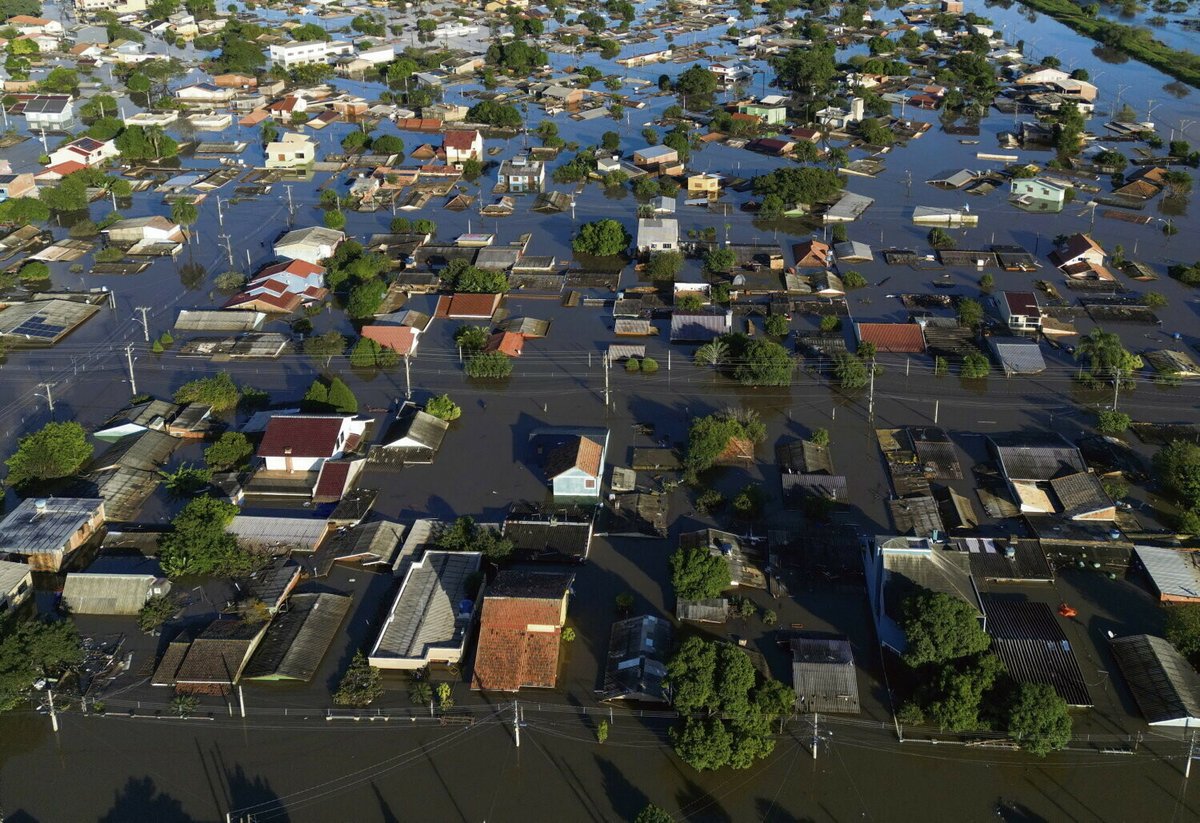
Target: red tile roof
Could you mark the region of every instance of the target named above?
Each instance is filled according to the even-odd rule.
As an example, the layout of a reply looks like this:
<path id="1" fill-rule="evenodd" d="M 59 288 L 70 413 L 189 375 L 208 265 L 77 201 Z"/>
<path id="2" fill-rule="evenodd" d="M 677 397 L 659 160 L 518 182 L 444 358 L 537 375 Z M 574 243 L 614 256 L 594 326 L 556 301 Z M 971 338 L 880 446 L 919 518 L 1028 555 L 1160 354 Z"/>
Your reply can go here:
<path id="1" fill-rule="evenodd" d="M 546 461 L 546 470 L 548 477 L 553 478 L 572 468 L 577 468 L 594 477 L 600 477 L 603 447 L 599 442 L 586 437 L 578 437 L 550 452 Z"/>
<path id="2" fill-rule="evenodd" d="M 240 293 L 230 298 L 223 307 L 227 309 L 249 309 L 283 313 L 291 313 L 299 309 L 303 301 L 298 294 L 290 293 L 277 293 L 266 291 L 254 294 Z"/>
<path id="3" fill-rule="evenodd" d="M 1031 292 L 1004 292 L 1004 298 L 1011 314 L 1022 316 L 1039 316 L 1040 311 L 1036 295 Z"/>
<path id="4" fill-rule="evenodd" d="M 491 318 L 500 304 L 501 294 L 493 294 L 455 293 L 449 297 L 445 305 L 445 316 L 449 318 Z M 443 307 L 440 299 L 439 304 L 439 313 Z"/>
<path id="5" fill-rule="evenodd" d="M 337 437 L 341 430 L 345 418 L 338 416 L 321 416 L 294 415 L 272 417 L 268 424 L 257 454 L 262 457 L 281 457 L 289 455 L 295 457 L 332 457 L 337 451 Z"/>
<path id="6" fill-rule="evenodd" d="M 53 173 L 65 177 L 74 173 L 88 168 L 86 164 L 74 160 L 70 160 L 48 167 L 43 171 Z"/>
<path id="7" fill-rule="evenodd" d="M 560 587 L 550 596 L 531 596 L 514 593 L 510 595 L 486 596 L 483 604 L 479 640 L 472 682 L 474 689 L 514 691 L 522 687 L 552 688 L 556 684 L 561 640 L 561 627 L 564 587 Z"/>
<path id="8" fill-rule="evenodd" d="M 362 337 L 376 341 L 381 346 L 392 349 L 401 355 L 407 355 L 415 351 L 419 332 L 414 328 L 406 326 L 384 325 L 368 325 L 361 328 Z"/>
<path id="9" fill-rule="evenodd" d="M 471 149 L 478 135 L 478 131 L 474 130 L 454 130 L 445 132 L 443 143 L 444 148 L 452 148 L 461 151 L 466 151 Z"/>
<path id="10" fill-rule="evenodd" d="M 522 353 L 524 341 L 524 336 L 518 333 L 505 331 L 495 333 L 490 336 L 485 347 L 485 351 L 492 352 L 499 351 L 510 357 L 519 357 Z"/>
<path id="11" fill-rule="evenodd" d="M 313 493 L 313 497 L 317 502 L 338 500 L 343 496 L 352 466 L 351 461 L 343 460 L 327 460 L 322 465 L 317 483 Z"/>
<path id="12" fill-rule="evenodd" d="M 288 273 L 303 277 L 313 274 L 325 274 L 325 268 L 317 264 L 299 260 L 291 260 L 291 261 L 275 263 L 261 270 L 255 280 L 281 273 Z"/>
<path id="13" fill-rule="evenodd" d="M 811 239 L 794 245 L 793 249 L 796 260 L 796 266 L 803 268 L 819 267 L 823 268 L 827 265 L 830 251 L 830 246 L 819 240 Z"/>
<path id="14" fill-rule="evenodd" d="M 857 327 L 860 341 L 873 343 L 879 353 L 921 353 L 925 351 L 925 342 L 921 326 L 914 323 L 858 323 Z"/>

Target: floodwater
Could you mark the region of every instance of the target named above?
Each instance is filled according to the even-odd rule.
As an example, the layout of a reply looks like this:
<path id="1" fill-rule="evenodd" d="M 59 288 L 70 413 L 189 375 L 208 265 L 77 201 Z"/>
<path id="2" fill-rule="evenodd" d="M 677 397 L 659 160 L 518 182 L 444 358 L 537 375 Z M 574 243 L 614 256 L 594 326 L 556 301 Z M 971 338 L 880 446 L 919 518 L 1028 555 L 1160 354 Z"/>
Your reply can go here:
<path id="1" fill-rule="evenodd" d="M 818 759 L 810 756 L 811 729 L 797 722 L 783 734 L 773 758 L 749 772 L 697 775 L 670 755 L 662 718 L 616 716 L 607 744 L 594 742 L 593 689 L 616 593 L 634 592 L 641 612 L 668 613 L 666 560 L 672 541 L 601 541 L 580 575 L 570 620 L 581 629 L 552 712 L 527 699 L 519 749 L 513 744 L 509 703 L 489 708 L 460 686 L 458 703 L 478 719 L 474 726 L 431 727 L 419 722 L 357 723 L 320 720 L 321 689 L 367 636 L 390 587 L 340 569 L 328 585 L 356 595 L 353 627 L 310 689 L 250 688 L 248 718 L 231 718 L 226 704 L 207 700 L 197 720 L 116 717 L 120 697 L 106 718 L 67 714 L 56 737 L 43 716 L 22 713 L 0 719 L 0 807 L 11 820 L 222 820 L 230 810 L 257 820 L 622 820 L 652 800 L 680 818 L 700 820 L 1179 820 L 1200 818 L 1200 799 L 1182 780 L 1184 745 L 1176 738 L 1147 737 L 1134 754 L 1102 754 L 1095 747 L 1038 761 L 993 750 L 896 741 L 861 588 L 843 590 L 797 580 L 795 602 L 778 604 L 781 621 L 849 633 L 870 695 L 863 724 L 822 723 Z M 845 524 L 865 533 L 888 528 L 887 476 L 870 437 L 870 428 L 936 422 L 952 431 L 985 433 L 1048 427 L 1074 437 L 1090 422 L 1079 406 L 1109 401 L 1074 391 L 1072 358 L 1049 350 L 1045 375 L 971 385 L 932 376 L 927 358 L 884 358 L 872 405 L 864 392 L 846 397 L 806 370 L 791 389 L 745 389 L 690 365 L 686 348 L 669 352 L 663 333 L 646 344 L 662 367 L 657 375 L 610 373 L 611 405 L 606 409 L 600 355 L 612 337 L 607 309 L 561 307 L 556 299 L 516 294 L 507 299 L 509 313 L 555 320 L 547 340 L 531 342 L 505 384 L 471 385 L 463 378 L 447 322 L 433 325 L 411 367 L 415 397 L 450 391 L 465 409 L 436 464 L 381 477 L 380 512 L 402 519 L 467 513 L 495 520 L 512 500 L 540 499 L 546 489 L 528 448 L 528 432 L 539 425 L 607 424 L 613 432 L 612 462 L 623 463 L 639 440 L 634 423 L 653 423 L 656 439 L 681 443 L 691 418 L 731 404 L 759 410 L 770 432 L 754 467 L 725 471 L 718 482 L 727 491 L 759 481 L 778 508 L 778 483 L 769 464 L 772 444 L 822 426 L 831 430 L 835 465 L 848 475 L 855 509 Z M 345 188 L 346 175 L 317 174 L 312 182 L 290 184 L 292 211 L 282 184 L 260 199 L 230 203 L 230 188 L 208 195 L 186 251 L 131 278 L 72 274 L 54 265 L 56 288 L 111 288 L 117 302 L 52 350 L 15 352 L 0 368 L 0 442 L 6 446 L 51 417 L 36 384 L 54 382 L 55 417 L 97 426 L 130 394 L 124 346 L 132 342 L 137 391 L 165 395 L 186 380 L 223 368 L 283 402 L 298 398 L 320 366 L 297 354 L 274 361 L 217 365 L 149 351 L 134 309 L 145 306 L 151 338 L 170 328 L 179 309 L 219 305 L 212 280 L 230 267 L 222 235 L 228 235 L 235 268 L 255 270 L 271 260 L 270 244 L 286 227 L 319 224 L 321 187 Z M 996 150 L 995 134 L 1013 128 L 1012 118 L 992 113 L 973 146 L 941 130 L 935 113 L 907 111 L 905 116 L 934 123 L 928 134 L 882 157 L 888 169 L 876 179 L 850 178 L 848 189 L 877 199 L 849 236 L 876 246 L 908 246 L 925 252 L 924 231 L 908 221 L 914 205 L 970 206 L 982 224 L 960 233 L 960 247 L 1013 242 L 1044 256 L 1054 235 L 1092 228 L 1100 241 L 1154 266 L 1161 279 L 1145 287 L 1168 296 L 1162 326 L 1115 326 L 1131 349 L 1197 343 L 1195 295 L 1164 275 L 1167 264 L 1200 258 L 1194 218 L 1186 204 L 1146 213 L 1174 219 L 1182 231 L 1168 241 L 1158 229 L 1095 217 L 1076 204 L 1057 216 L 1025 214 L 1008 205 L 1001 190 L 981 199 L 935 189 L 923 181 L 946 169 L 989 167 L 974 154 Z M 1118 749 L 1143 726 L 1127 696 L 1108 681 L 1098 625 L 1143 632 L 1156 610 L 1135 583 L 1096 576 L 1062 582 L 1063 592 L 1100 620 L 1080 628 L 1086 676 L 1106 697 L 1077 729 L 1109 737 Z M 1067 67 L 1086 67 L 1102 88 L 1101 109 L 1114 107 L 1118 88 L 1141 113 L 1151 99 L 1163 133 L 1196 116 L 1195 103 L 1159 91 L 1172 80 L 1138 63 L 1106 64 L 1089 43 L 1043 15 L 1026 40 L 1038 54 L 1057 52 Z M 570 259 L 570 237 L 579 223 L 603 216 L 636 227 L 634 196 L 611 197 L 592 184 L 577 196 L 576 215 L 541 216 L 523 209 L 504 220 L 426 209 L 445 241 L 469 229 L 496 232 L 500 243 L 531 231 L 530 253 Z M 857 265 L 871 284 L 848 301 L 855 320 L 904 320 L 908 313 L 894 295 L 927 290 L 939 274 L 886 265 Z M 739 210 L 723 216 L 680 206 L 681 231 L 713 227 L 736 242 L 778 242 L 784 251 L 819 228 L 759 222 Z M 639 132 L 676 99 L 649 91 L 622 121 L 553 119 L 565 139 L 587 146 L 614 129 L 627 153 L 644 145 Z M 1136 419 L 1163 422 L 1193 419 L 1200 397 L 1193 386 L 1166 390 L 1145 384 L 1120 402 Z M 747 177 L 787 163 L 719 145 L 696 152 L 690 167 Z M 403 372 L 359 373 L 344 369 L 363 409 L 386 407 L 405 392 Z M 787 677 L 787 665 L 761 627 L 729 626 L 765 654 L 777 676 Z M 581 62 L 649 82 L 687 68 L 673 63 L 626 71 L 589 53 Z M 387 230 L 391 213 L 348 213 L 347 233 L 360 238 Z M 974 6 L 1010 33 L 1031 30 L 1020 8 Z M 164 212 L 159 195 L 150 192 L 119 205 L 126 217 Z M 672 533 L 707 522 L 675 494 Z M 249 140 L 245 163 L 258 165 L 257 130 L 234 128 L 206 138 Z M 950 270 L 951 293 L 977 295 L 977 271 Z M 338 123 L 316 134 L 322 153 L 334 152 L 350 125 Z M 318 331 L 354 331 L 340 311 L 313 318 Z M 126 699 L 162 706 L 167 698 L 131 680 Z M 979 438 L 956 433 L 966 467 L 983 456 Z M 34 139 L 8 152 L 16 167 L 30 164 L 42 147 Z M 1035 275 L 996 272 L 997 288 L 1029 288 Z M 165 520 L 179 503 L 155 497 L 142 519 Z M 676 45 L 707 42 L 716 54 L 721 28 L 677 38 Z M 1111 615 L 1089 599 L 1097 589 L 1126 609 Z M 489 203 L 494 170 L 468 189 Z M 384 707 L 406 706 L 402 686 L 392 683 Z M 339 80 L 337 86 L 374 96 L 378 87 Z M 178 450 L 176 462 L 200 460 L 199 445 Z M 524 147 L 517 138 L 503 142 L 499 161 Z M 468 100 L 469 85 L 447 89 L 446 100 Z M 410 149 L 437 136 L 400 133 Z M 578 64 L 571 55 L 550 55 L 556 69 Z M 661 39 L 629 48 L 637 53 L 666 45 Z M 98 221 L 111 206 L 101 201 L 89 210 Z M 816 319 L 801 316 L 793 328 L 812 329 Z M 1050 155 L 1021 151 L 1022 159 L 1048 160 Z M 184 158 L 186 169 L 214 163 Z M 773 526 L 797 525 L 784 513 Z M 1138 514 L 1156 525 L 1153 509 Z"/>

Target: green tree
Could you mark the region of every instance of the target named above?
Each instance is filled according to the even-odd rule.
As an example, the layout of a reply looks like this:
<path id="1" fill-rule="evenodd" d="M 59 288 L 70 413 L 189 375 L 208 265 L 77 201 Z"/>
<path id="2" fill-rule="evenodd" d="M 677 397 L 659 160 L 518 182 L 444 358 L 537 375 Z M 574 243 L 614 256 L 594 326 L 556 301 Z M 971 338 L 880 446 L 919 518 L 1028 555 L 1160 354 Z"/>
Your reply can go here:
<path id="1" fill-rule="evenodd" d="M 906 596 L 902 606 L 902 625 L 908 645 L 903 659 L 911 668 L 928 664 L 938 664 L 987 651 L 991 640 L 980 626 L 975 609 L 964 600 L 941 592 L 921 590 Z"/>
<path id="2" fill-rule="evenodd" d="M 360 368 L 389 368 L 397 364 L 399 356 L 394 349 L 382 346 L 375 340 L 364 337 L 359 339 L 352 350 L 350 356 L 350 362 L 353 367 Z"/>
<path id="3" fill-rule="evenodd" d="M 308 413 L 326 411 L 328 407 L 329 393 L 327 384 L 322 379 L 318 378 L 310 385 L 301 401 L 301 410 Z"/>
<path id="4" fill-rule="evenodd" d="M 38 261 L 31 261 L 23 264 L 19 270 L 18 275 L 19 279 L 25 283 L 32 283 L 49 280 L 50 278 L 50 269 L 45 263 Z"/>
<path id="5" fill-rule="evenodd" d="M 323 220 L 324 225 L 328 228 L 339 230 L 343 229 L 346 224 L 346 218 L 345 213 L 339 210 L 329 210 L 324 213 Z"/>
<path id="6" fill-rule="evenodd" d="M 934 676 L 930 691 L 929 714 L 942 730 L 958 732 L 978 730 L 982 725 L 979 715 L 985 696 L 995 683 L 997 677 L 1004 670 L 1001 661 L 994 654 L 981 654 L 974 657 L 964 658 L 941 668 Z"/>
<path id="7" fill-rule="evenodd" d="M 764 327 L 767 334 L 777 337 L 782 337 L 787 335 L 790 330 L 790 323 L 787 317 L 782 314 L 771 314 L 766 317 L 764 323 Z"/>
<path id="8" fill-rule="evenodd" d="M 1130 427 L 1132 420 L 1129 415 L 1118 411 L 1101 409 L 1097 411 L 1097 418 L 1096 429 L 1103 434 L 1116 436 L 1123 433 Z"/>
<path id="9" fill-rule="evenodd" d="M 347 303 L 347 314 L 354 319 L 369 319 L 377 313 L 387 292 L 387 284 L 381 279 L 372 279 L 355 286 L 351 289 Z"/>
<path id="10" fill-rule="evenodd" d="M 228 431 L 223 433 L 217 441 L 205 449 L 204 456 L 205 462 L 208 467 L 217 471 L 223 471 L 244 466 L 254 452 L 254 448 L 244 433 Z"/>
<path id="11" fill-rule="evenodd" d="M 381 672 L 370 665 L 365 655 L 360 650 L 355 655 L 346 671 L 343 675 L 333 696 L 334 702 L 339 705 L 361 708 L 366 707 L 384 694 Z"/>
<path id="12" fill-rule="evenodd" d="M 868 284 L 866 278 L 859 272 L 855 270 L 848 270 L 842 277 L 843 286 L 848 290 L 854 290 L 866 287 Z"/>
<path id="13" fill-rule="evenodd" d="M 178 200 L 172 204 L 171 211 L 171 217 L 174 222 L 185 227 L 194 224 L 198 218 L 198 209 L 194 204 L 185 200 Z"/>
<path id="14" fill-rule="evenodd" d="M 208 497 L 200 497 L 190 501 L 172 521 L 172 530 L 160 537 L 158 559 L 167 575 L 172 578 L 188 575 L 227 576 L 245 573 L 252 569 L 256 562 L 253 556 L 241 550 L 234 536 L 225 530 L 239 510 L 234 504 Z"/>
<path id="15" fill-rule="evenodd" d="M 1194 603 L 1171 604 L 1166 613 L 1165 637 L 1184 657 L 1195 658 L 1200 651 L 1200 604 Z"/>
<path id="16" fill-rule="evenodd" d="M 714 248 L 705 253 L 704 260 L 704 266 L 709 272 L 716 273 L 726 273 L 730 271 L 736 263 L 736 253 L 732 250 L 728 248 Z"/>
<path id="17" fill-rule="evenodd" d="M 446 394 L 442 394 L 431 398 L 425 403 L 425 412 L 444 421 L 452 421 L 458 419 L 461 415 L 461 408 Z"/>
<path id="18" fill-rule="evenodd" d="M 1096 327 L 1087 335 L 1080 339 L 1075 355 L 1076 359 L 1083 357 L 1088 359 L 1090 373 L 1093 378 L 1117 381 L 1127 379 L 1136 369 L 1140 369 L 1143 363 L 1141 358 L 1128 352 L 1123 346 L 1117 333 L 1103 331 L 1100 327 Z"/>
<path id="19" fill-rule="evenodd" d="M 499 352 L 481 352 L 472 356 L 465 364 L 465 371 L 468 376 L 474 378 L 481 378 L 498 379 L 508 377 L 513 369 L 511 358 Z"/>
<path id="20" fill-rule="evenodd" d="M 463 324 L 454 332 L 454 341 L 463 351 L 469 353 L 482 351 L 486 346 L 488 338 L 488 333 L 486 328 L 478 326 Z"/>
<path id="21" fill-rule="evenodd" d="M 328 404 L 333 411 L 342 414 L 356 414 L 359 408 L 357 399 L 349 387 L 339 377 L 334 377 L 330 382 L 328 388 Z"/>
<path id="22" fill-rule="evenodd" d="M 679 252 L 673 251 L 660 251 L 651 254 L 645 266 L 645 273 L 648 278 L 654 281 L 673 281 L 682 269 L 684 261 L 683 255 Z"/>
<path id="23" fill-rule="evenodd" d="M 490 100 L 484 100 L 469 109 L 467 115 L 468 122 L 477 123 L 503 128 L 517 128 L 521 126 L 523 121 L 520 111 L 514 106 Z"/>
<path id="24" fill-rule="evenodd" d="M 159 475 L 163 479 L 165 487 L 171 497 L 179 499 L 190 497 L 207 487 L 211 480 L 211 470 L 193 466 L 185 462 L 173 472 L 160 471 Z"/>
<path id="25" fill-rule="evenodd" d="M 303 353 L 311 357 L 328 362 L 331 358 L 342 355 L 346 349 L 347 341 L 340 333 L 333 331 L 307 338 L 303 344 Z"/>
<path id="26" fill-rule="evenodd" d="M 980 277 L 979 284 L 981 290 L 985 292 L 990 292 L 994 286 L 994 276 L 989 273 L 985 273 Z"/>
<path id="27" fill-rule="evenodd" d="M 974 329 L 979 327 L 983 320 L 984 313 L 982 305 L 976 300 L 969 298 L 964 298 L 959 301 L 957 311 L 959 325 L 968 328 Z"/>
<path id="28" fill-rule="evenodd" d="M 155 632 L 179 611 L 179 604 L 169 595 L 154 595 L 145 602 L 138 613 L 138 619 L 139 629 L 147 634 Z"/>
<path id="29" fill-rule="evenodd" d="M 699 365 L 711 366 L 715 368 L 723 365 L 729 360 L 729 348 L 727 343 L 719 339 L 698 347 L 695 356 L 695 362 Z"/>
<path id="30" fill-rule="evenodd" d="M 1157 481 L 1186 509 L 1200 509 L 1200 447 L 1191 441 L 1175 440 L 1159 450 L 1153 457 L 1153 466 Z"/>
<path id="31" fill-rule="evenodd" d="M 787 206 L 798 204 L 810 204 L 830 198 L 842 188 L 842 179 L 834 171 L 813 167 L 790 168 L 777 170 L 754 178 L 753 185 L 754 193 L 760 197 L 776 196 Z"/>
<path id="32" fill-rule="evenodd" d="M 580 228 L 579 232 L 572 242 L 574 252 L 595 256 L 612 256 L 622 253 L 628 248 L 632 238 L 619 221 L 612 219 L 602 219 L 583 224 Z"/>
<path id="33" fill-rule="evenodd" d="M 987 377 L 990 371 L 990 363 L 986 355 L 978 352 L 972 352 L 964 355 L 960 370 L 960 376 L 965 379 L 981 379 Z"/>
<path id="34" fill-rule="evenodd" d="M 20 488 L 42 482 L 71 476 L 80 470 L 93 454 L 93 447 L 81 425 L 73 421 L 61 423 L 48 423 L 38 431 L 22 437 L 18 442 L 16 451 L 5 461 L 8 469 L 7 481 L 10 486 Z"/>
<path id="35" fill-rule="evenodd" d="M 1071 740 L 1072 724 L 1065 700 L 1056 693 L 1051 685 L 1043 683 L 1026 683 L 1020 684 L 1008 711 L 1007 723 L 1009 736 L 1026 750 L 1040 757 L 1066 747 Z"/>
<path id="36" fill-rule="evenodd" d="M 214 376 L 195 379 L 182 385 L 174 394 L 174 402 L 181 404 L 199 403 L 211 406 L 214 412 L 224 412 L 237 407 L 240 397 L 240 391 L 228 372 L 221 372 Z"/>
<path id="37" fill-rule="evenodd" d="M 9 224 L 20 224 L 24 225 L 44 222 L 50 218 L 50 209 L 41 199 L 29 197 L 21 197 L 6 200 L 0 203 L 0 223 Z"/>
<path id="38" fill-rule="evenodd" d="M 471 516 L 460 516 L 452 523 L 443 527 L 437 534 L 435 541 L 439 549 L 446 551 L 472 551 L 481 552 L 488 561 L 495 563 L 502 563 L 510 557 L 514 548 L 512 541 L 504 537 L 495 528 L 480 526 Z"/>
<path id="39" fill-rule="evenodd" d="M 716 75 L 709 71 L 707 67 L 699 65 L 694 65 L 681 73 L 674 84 L 676 93 L 687 98 L 711 98 L 717 87 Z M 692 102 L 688 105 L 696 105 L 696 102 Z"/>
<path id="40" fill-rule="evenodd" d="M 955 239 L 945 230 L 936 226 L 930 230 L 928 234 L 928 241 L 934 249 L 953 249 L 956 245 Z"/>
<path id="41" fill-rule="evenodd" d="M 34 682 L 41 677 L 59 676 L 83 661 L 83 653 L 78 633 L 70 620 L 45 621 L 40 619 L 22 621 L 11 613 L 0 619 L 0 711 L 9 711 L 23 704 L 32 690 Z"/>
<path id="42" fill-rule="evenodd" d="M 790 386 L 795 365 L 790 353 L 780 344 L 765 340 L 752 340 L 745 347 L 737 361 L 732 374 L 741 384 L 751 386 Z"/>
<path id="43" fill-rule="evenodd" d="M 731 587 L 730 571 L 728 564 L 722 555 L 710 553 L 704 545 L 688 548 L 679 547 L 670 557 L 672 584 L 677 598 L 684 600 L 692 600 L 718 597 L 725 590 Z"/>
<path id="44" fill-rule="evenodd" d="M 859 357 L 845 353 L 839 353 L 834 356 L 835 374 L 842 389 L 847 390 L 861 389 L 867 385 L 869 381 L 868 367 Z"/>
<path id="45" fill-rule="evenodd" d="M 766 431 L 764 425 L 753 412 L 738 412 L 733 409 L 694 419 L 689 429 L 688 449 L 684 459 L 685 475 L 692 478 L 714 465 L 735 441 L 741 441 L 742 446 L 751 447 L 765 438 Z"/>

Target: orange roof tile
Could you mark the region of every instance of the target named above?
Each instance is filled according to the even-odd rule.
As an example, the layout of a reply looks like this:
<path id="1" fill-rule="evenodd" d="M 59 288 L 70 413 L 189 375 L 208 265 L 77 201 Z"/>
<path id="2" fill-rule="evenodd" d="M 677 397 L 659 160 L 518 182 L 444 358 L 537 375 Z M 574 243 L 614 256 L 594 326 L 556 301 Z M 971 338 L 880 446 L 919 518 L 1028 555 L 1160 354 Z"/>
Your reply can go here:
<path id="1" fill-rule="evenodd" d="M 362 337 L 376 341 L 380 346 L 392 349 L 401 355 L 409 355 L 416 350 L 419 333 L 416 329 L 406 326 L 382 325 L 369 325 L 361 328 Z"/>
<path id="2" fill-rule="evenodd" d="M 925 341 L 921 326 L 914 323 L 858 323 L 857 328 L 860 341 L 872 343 L 880 353 L 921 353 L 925 351 Z"/>

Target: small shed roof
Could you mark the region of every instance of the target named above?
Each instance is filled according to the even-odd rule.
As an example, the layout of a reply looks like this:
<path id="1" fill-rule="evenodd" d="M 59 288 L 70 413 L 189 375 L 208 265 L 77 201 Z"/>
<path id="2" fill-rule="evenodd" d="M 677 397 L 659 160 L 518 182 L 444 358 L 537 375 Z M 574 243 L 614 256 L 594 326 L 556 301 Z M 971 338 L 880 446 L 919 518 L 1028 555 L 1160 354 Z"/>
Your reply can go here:
<path id="1" fill-rule="evenodd" d="M 850 642 L 846 637 L 801 637 L 791 641 L 793 657 L 793 686 L 802 712 L 840 713 L 858 714 L 860 709 L 857 674 Z"/>
<path id="2" fill-rule="evenodd" d="M 1193 726 L 1200 724 L 1200 676 L 1182 655 L 1165 639 L 1144 634 L 1118 638 L 1112 641 L 1111 647 L 1127 683 L 1144 717 L 1150 725 Z"/>
<path id="3" fill-rule="evenodd" d="M 1200 601 L 1200 556 L 1193 552 L 1183 551 L 1177 549 L 1146 546 L 1135 546 L 1134 551 L 1150 578 L 1161 599 L 1187 602 Z"/>
<path id="4" fill-rule="evenodd" d="M 91 573 L 68 573 L 64 584 L 63 601 L 69 612 L 78 614 L 127 615 L 136 614 L 151 596 L 166 594 L 170 589 L 170 583 L 163 578 L 149 574 Z"/>

